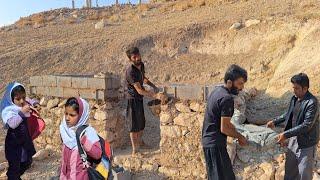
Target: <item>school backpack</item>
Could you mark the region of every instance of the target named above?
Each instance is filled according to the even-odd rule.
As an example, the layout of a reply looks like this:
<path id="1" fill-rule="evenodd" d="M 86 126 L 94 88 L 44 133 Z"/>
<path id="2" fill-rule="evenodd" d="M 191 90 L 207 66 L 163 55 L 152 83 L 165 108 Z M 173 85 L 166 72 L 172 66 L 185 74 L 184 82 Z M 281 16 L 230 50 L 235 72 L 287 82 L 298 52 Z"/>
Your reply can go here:
<path id="1" fill-rule="evenodd" d="M 76 131 L 76 136 L 77 144 L 80 156 L 81 159 L 84 165 L 87 169 L 89 179 L 92 180 L 109 180 L 113 178 L 112 175 L 112 169 L 111 171 L 112 166 L 111 162 L 112 158 L 112 150 L 110 144 L 101 137 L 98 135 L 99 136 L 99 140 L 101 147 L 102 151 L 102 155 L 100 159 L 96 160 L 93 159 L 88 156 L 84 150 L 80 142 L 80 137 L 84 134 L 85 130 L 88 126 L 89 125 L 83 125 L 79 127 L 78 127 Z"/>

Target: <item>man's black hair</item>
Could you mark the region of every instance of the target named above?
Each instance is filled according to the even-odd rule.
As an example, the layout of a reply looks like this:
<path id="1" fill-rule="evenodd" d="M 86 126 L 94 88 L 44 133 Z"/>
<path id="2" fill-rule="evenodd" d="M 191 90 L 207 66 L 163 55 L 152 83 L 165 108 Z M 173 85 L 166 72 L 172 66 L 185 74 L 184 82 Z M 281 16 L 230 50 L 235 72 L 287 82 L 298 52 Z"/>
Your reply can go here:
<path id="1" fill-rule="evenodd" d="M 301 86 L 302 88 L 306 87 L 309 88 L 309 80 L 308 76 L 304 73 L 300 73 L 295 75 L 291 78 L 291 83 L 297 84 Z"/>
<path id="2" fill-rule="evenodd" d="M 246 70 L 241 67 L 237 65 L 233 64 L 234 65 L 229 66 L 225 74 L 224 78 L 224 82 L 227 83 L 228 80 L 231 80 L 233 82 L 238 79 L 241 78 L 243 78 L 246 83 L 248 77 L 247 72 Z"/>
<path id="3" fill-rule="evenodd" d="M 127 49 L 126 54 L 129 59 L 131 59 L 131 56 L 134 55 L 140 54 L 140 52 L 138 48 L 136 47 L 131 47 Z"/>

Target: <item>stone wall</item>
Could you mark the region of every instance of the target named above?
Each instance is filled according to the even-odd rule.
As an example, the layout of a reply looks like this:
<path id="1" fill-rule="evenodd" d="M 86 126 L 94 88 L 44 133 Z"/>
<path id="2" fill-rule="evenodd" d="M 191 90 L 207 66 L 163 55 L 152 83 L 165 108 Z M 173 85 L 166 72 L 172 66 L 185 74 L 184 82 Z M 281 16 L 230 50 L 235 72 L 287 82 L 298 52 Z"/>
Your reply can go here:
<path id="1" fill-rule="evenodd" d="M 160 120 L 161 138 L 160 144 L 161 156 L 161 166 L 158 171 L 169 178 L 176 179 L 206 179 L 206 173 L 205 164 L 201 140 L 201 136 L 205 107 L 205 99 L 212 89 L 199 86 L 187 87 L 179 86 L 174 88 L 170 87 L 165 88 L 169 95 L 177 97 L 168 104 L 161 106 Z M 249 146 L 243 147 L 239 146 L 236 140 L 229 138 L 227 147 L 229 155 L 233 163 L 234 171 L 237 177 L 243 179 L 260 179 L 261 176 L 264 179 L 281 179 L 283 176 L 283 169 L 284 161 L 283 154 L 284 150 L 276 145 L 275 137 L 278 133 L 268 128 L 251 124 L 243 124 L 246 109 L 245 104 L 251 95 L 246 92 L 240 94 L 235 100 L 235 113 L 232 121 L 240 123 L 234 123 L 238 131 L 244 135 L 249 140 Z"/>
<path id="2" fill-rule="evenodd" d="M 199 102 L 186 102 L 173 102 L 170 104 L 162 105 L 161 109 L 160 118 L 161 126 L 160 124 L 161 136 L 160 146 L 161 154 L 161 167 L 159 168 L 159 172 L 173 178 L 186 179 L 204 179 L 206 176 L 204 162 L 203 152 L 201 144 L 201 134 L 205 103 Z"/>
<path id="3" fill-rule="evenodd" d="M 100 135 L 111 143 L 114 148 L 120 147 L 128 143 L 128 134 L 125 128 L 125 115 L 123 111 L 125 109 L 125 105 L 122 92 L 121 91 L 121 81 L 119 77 L 111 74 L 105 73 L 107 74 L 91 75 L 84 75 L 80 76 L 76 75 L 56 75 L 36 76 L 30 77 L 30 93 L 39 99 L 41 107 L 41 117 L 43 117 L 46 123 L 46 129 L 36 141 L 37 141 L 40 146 L 54 146 L 61 143 L 60 137 L 59 126 L 64 115 L 64 106 L 68 97 L 77 97 L 79 96 L 89 101 L 91 113 L 90 112 L 89 122 L 97 131 Z"/>
<path id="4" fill-rule="evenodd" d="M 30 94 L 35 94 L 45 96 L 59 97 L 66 98 L 78 95 L 86 99 L 105 100 L 111 98 L 117 98 L 119 94 L 118 93 L 121 84 L 120 78 L 114 75 L 110 74 L 104 74 L 102 75 L 58 75 L 54 75 L 36 76 L 30 77 Z"/>
<path id="5" fill-rule="evenodd" d="M 90 105 L 90 111 L 89 124 L 95 128 L 99 135 L 109 141 L 114 148 L 120 147 L 126 145 L 128 141 L 128 134 L 125 130 L 125 117 L 122 111 L 123 107 L 123 101 L 118 101 L 98 102 L 95 100 L 88 100 Z M 61 144 L 59 126 L 63 118 L 64 114 L 64 106 L 66 102 L 66 99 L 62 98 L 44 96 L 40 98 L 41 109 L 40 113 L 46 124 L 46 128 L 42 134 L 35 140 L 41 148 L 49 147 L 53 148 L 60 147 L 62 146 L 56 146 Z"/>

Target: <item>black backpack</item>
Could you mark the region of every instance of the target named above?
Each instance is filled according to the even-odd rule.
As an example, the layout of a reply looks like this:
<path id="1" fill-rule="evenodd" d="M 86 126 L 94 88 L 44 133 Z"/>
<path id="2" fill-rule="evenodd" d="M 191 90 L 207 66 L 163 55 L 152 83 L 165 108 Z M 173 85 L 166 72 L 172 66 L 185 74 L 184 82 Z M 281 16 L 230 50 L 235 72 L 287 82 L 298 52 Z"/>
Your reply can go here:
<path id="1" fill-rule="evenodd" d="M 104 139 L 98 135 L 102 151 L 102 155 L 100 159 L 96 160 L 88 156 L 84 150 L 80 142 L 80 138 L 83 134 L 85 132 L 84 130 L 89 126 L 87 125 L 83 125 L 79 127 L 78 127 L 76 131 L 76 136 L 77 144 L 81 160 L 84 165 L 87 169 L 89 179 L 92 180 L 108 180 L 113 179 L 112 173 L 111 154 L 109 157 L 106 153 L 106 149 L 105 147 L 106 143 Z M 112 152 L 111 148 L 110 147 L 110 151 Z"/>

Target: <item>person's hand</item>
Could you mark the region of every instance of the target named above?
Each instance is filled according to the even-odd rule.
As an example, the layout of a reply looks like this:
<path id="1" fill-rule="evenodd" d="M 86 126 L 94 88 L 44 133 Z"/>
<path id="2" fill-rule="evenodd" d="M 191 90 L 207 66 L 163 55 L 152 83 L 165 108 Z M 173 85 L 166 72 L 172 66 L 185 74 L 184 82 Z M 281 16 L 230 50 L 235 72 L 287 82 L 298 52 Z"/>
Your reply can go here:
<path id="1" fill-rule="evenodd" d="M 160 100 L 162 105 L 167 103 L 168 101 L 168 96 L 163 93 L 157 93 L 156 95 L 156 99 L 159 99 Z"/>
<path id="2" fill-rule="evenodd" d="M 243 136 L 241 135 L 238 139 L 239 145 L 242 146 L 247 146 L 248 144 L 247 139 Z"/>
<path id="3" fill-rule="evenodd" d="M 39 112 L 41 109 L 40 103 L 39 105 L 38 103 L 34 105 L 34 108 Z"/>
<path id="4" fill-rule="evenodd" d="M 277 143 L 278 143 L 283 147 L 284 147 L 288 144 L 286 144 L 286 139 L 287 139 L 284 134 L 285 133 L 282 133 L 278 135 L 278 139 Z"/>
<path id="5" fill-rule="evenodd" d="M 273 121 L 271 120 L 269 121 L 268 121 L 266 125 L 267 125 L 267 127 L 272 129 L 275 128 L 275 125 Z"/>
<path id="6" fill-rule="evenodd" d="M 31 112 L 31 109 L 29 105 L 27 104 L 23 105 L 23 106 L 21 110 L 22 113 L 26 113 Z"/>

